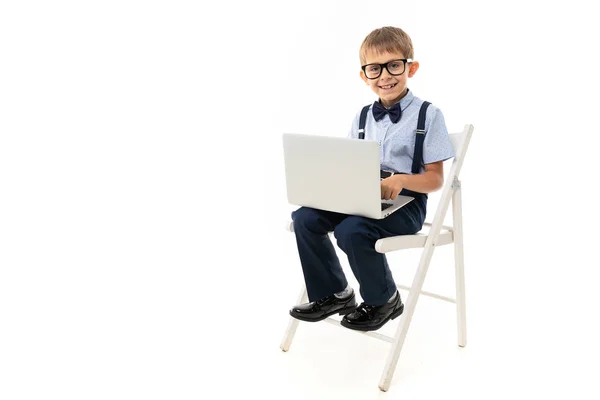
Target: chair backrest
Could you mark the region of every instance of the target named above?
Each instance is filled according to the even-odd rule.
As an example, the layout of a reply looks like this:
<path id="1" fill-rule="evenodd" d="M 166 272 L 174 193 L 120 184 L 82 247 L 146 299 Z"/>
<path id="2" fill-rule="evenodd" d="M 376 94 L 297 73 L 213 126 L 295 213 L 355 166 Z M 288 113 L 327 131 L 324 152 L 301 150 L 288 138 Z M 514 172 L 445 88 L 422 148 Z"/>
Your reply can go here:
<path id="1" fill-rule="evenodd" d="M 449 138 L 454 151 L 455 157 L 449 159 L 444 162 L 444 178 L 445 186 L 449 181 L 451 185 L 455 176 L 451 176 L 452 166 L 456 163 L 461 162 L 466 153 L 466 148 L 468 147 L 473 129 L 473 125 L 465 125 L 465 129 L 461 132 L 449 134 Z M 433 198 L 437 198 L 441 192 L 435 192 L 431 194 Z"/>
<path id="2" fill-rule="evenodd" d="M 450 140 L 452 144 L 455 155 L 453 163 L 460 162 L 461 165 L 469 145 L 471 136 L 474 128 L 473 125 L 467 124 L 464 128 L 462 132 L 458 133 L 453 133 L 449 135 Z M 461 171 L 459 169 L 457 172 Z"/>
<path id="3" fill-rule="evenodd" d="M 449 137 L 455 154 L 456 154 L 465 136 L 463 131 L 459 133 L 453 133 L 449 134 Z"/>
<path id="4" fill-rule="evenodd" d="M 453 133 L 449 135 L 455 155 L 451 162 L 450 170 L 445 178 L 445 180 L 436 212 L 432 222 L 432 227 L 438 230 L 442 223 L 452 195 L 452 187 L 454 183 L 454 180 L 458 178 L 471 138 L 474 128 L 472 124 L 466 124 L 462 132 L 458 133 Z"/>

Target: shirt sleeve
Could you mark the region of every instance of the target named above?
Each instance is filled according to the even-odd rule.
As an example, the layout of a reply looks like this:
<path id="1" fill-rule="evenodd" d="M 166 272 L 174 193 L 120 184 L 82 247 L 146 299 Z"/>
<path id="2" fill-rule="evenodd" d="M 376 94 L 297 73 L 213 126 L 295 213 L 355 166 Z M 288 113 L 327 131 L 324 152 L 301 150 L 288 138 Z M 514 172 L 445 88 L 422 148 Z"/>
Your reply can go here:
<path id="1" fill-rule="evenodd" d="M 454 152 L 448 133 L 443 114 L 437 107 L 430 105 L 427 114 L 431 115 L 428 126 L 426 124 L 426 133 L 423 148 L 423 163 L 427 164 L 446 160 L 454 157 Z"/>

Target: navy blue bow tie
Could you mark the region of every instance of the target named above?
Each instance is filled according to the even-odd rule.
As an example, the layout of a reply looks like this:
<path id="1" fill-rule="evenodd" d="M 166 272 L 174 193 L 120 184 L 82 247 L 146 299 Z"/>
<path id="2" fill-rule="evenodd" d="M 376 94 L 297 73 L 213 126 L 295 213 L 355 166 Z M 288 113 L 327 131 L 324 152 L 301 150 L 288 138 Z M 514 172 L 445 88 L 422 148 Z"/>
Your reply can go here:
<path id="1" fill-rule="evenodd" d="M 401 118 L 402 113 L 399 102 L 394 104 L 388 110 L 377 100 L 373 105 L 372 111 L 375 119 L 377 121 L 381 120 L 385 115 L 385 114 L 389 114 L 390 118 L 393 123 L 397 123 Z"/>

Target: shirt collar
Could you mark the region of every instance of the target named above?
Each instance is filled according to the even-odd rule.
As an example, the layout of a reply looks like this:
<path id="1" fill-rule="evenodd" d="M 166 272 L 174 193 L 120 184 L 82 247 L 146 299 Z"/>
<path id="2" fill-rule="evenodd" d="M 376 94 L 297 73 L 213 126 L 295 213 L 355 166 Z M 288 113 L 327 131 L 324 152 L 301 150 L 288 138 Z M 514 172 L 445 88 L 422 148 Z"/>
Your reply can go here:
<path id="1" fill-rule="evenodd" d="M 400 110 L 404 110 L 410 105 L 414 98 L 414 94 L 407 87 L 407 93 L 404 97 L 400 99 Z M 377 101 L 381 103 L 381 99 L 377 99 L 379 100 Z"/>

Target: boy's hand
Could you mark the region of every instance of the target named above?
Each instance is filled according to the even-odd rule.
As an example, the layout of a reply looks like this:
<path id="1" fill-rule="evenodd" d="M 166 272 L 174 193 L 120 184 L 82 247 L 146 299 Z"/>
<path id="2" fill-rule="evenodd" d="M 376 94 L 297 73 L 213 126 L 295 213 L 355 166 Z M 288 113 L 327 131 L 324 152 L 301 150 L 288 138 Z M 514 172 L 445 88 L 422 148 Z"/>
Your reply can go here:
<path id="1" fill-rule="evenodd" d="M 403 187 L 400 175 L 393 175 L 393 176 L 386 178 L 381 181 L 381 198 L 385 200 L 395 200 L 403 188 Z"/>

